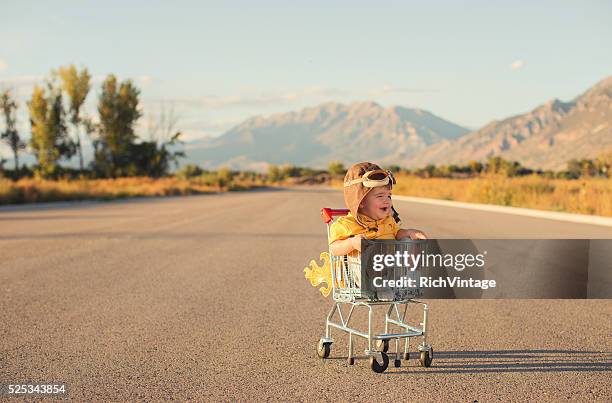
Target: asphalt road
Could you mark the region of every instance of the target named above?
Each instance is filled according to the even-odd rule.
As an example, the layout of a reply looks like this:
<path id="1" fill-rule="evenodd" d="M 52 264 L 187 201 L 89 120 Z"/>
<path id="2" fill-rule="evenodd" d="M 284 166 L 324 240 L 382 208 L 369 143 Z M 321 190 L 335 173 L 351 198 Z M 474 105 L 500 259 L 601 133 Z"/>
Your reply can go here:
<path id="1" fill-rule="evenodd" d="M 363 354 L 364 344 L 358 341 L 356 366 L 346 364 L 347 337 L 336 332 L 331 359 L 323 361 L 314 353 L 330 304 L 304 279 L 302 269 L 326 247 L 324 227 L 318 215 L 321 206 L 342 207 L 341 193 L 328 190 L 296 189 L 98 203 L 94 202 L 0 209 L 0 382 L 67 382 L 70 397 L 76 400 L 156 400 L 160 399 L 235 400 L 396 400 L 405 401 L 612 400 L 612 300 L 430 300 L 430 341 L 436 351 L 432 368 L 420 368 L 414 356 L 400 368 L 389 368 L 385 374 L 373 374 Z M 421 228 L 432 237 L 505 237 L 612 238 L 611 228 L 500 214 L 396 202 L 405 226 Z"/>

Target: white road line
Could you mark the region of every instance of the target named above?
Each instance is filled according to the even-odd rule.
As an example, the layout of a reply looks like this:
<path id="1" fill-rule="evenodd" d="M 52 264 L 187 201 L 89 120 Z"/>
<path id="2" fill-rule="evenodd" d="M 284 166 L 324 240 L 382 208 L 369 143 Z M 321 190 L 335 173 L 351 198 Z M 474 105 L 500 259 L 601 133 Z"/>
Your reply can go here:
<path id="1" fill-rule="evenodd" d="M 539 218 L 569 222 L 604 226 L 608 227 L 612 227 L 612 218 L 600 216 L 545 211 L 523 208 L 471 203 L 407 196 L 397 195 L 392 195 L 393 199 L 403 201 L 449 207 L 509 214 Z"/>

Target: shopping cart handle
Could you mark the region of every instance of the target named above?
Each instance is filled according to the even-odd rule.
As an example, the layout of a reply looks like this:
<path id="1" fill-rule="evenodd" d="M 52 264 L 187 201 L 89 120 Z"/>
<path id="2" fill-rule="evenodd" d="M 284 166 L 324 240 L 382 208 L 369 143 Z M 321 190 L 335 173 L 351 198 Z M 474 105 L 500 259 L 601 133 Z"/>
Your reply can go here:
<path id="1" fill-rule="evenodd" d="M 334 216 L 342 216 L 346 215 L 351 211 L 348 209 L 338 209 L 326 208 L 322 208 L 321 212 L 321 216 L 323 220 L 326 224 L 332 221 Z"/>

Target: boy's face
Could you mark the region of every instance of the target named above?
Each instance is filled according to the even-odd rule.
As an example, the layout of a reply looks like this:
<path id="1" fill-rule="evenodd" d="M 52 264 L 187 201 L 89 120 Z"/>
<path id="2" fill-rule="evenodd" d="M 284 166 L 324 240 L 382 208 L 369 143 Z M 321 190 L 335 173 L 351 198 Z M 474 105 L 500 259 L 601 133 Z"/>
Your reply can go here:
<path id="1" fill-rule="evenodd" d="M 359 212 L 375 220 L 380 220 L 385 218 L 391 214 L 392 210 L 391 190 L 386 186 L 373 188 L 365 197 L 360 204 Z"/>

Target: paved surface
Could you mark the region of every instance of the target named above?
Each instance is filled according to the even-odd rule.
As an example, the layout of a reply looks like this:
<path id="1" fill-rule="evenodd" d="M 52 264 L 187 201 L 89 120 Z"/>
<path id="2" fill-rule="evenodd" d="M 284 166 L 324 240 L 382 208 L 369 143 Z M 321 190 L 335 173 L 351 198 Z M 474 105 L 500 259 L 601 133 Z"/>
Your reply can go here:
<path id="1" fill-rule="evenodd" d="M 434 365 L 427 369 L 419 367 L 414 356 L 399 369 L 391 368 L 384 374 L 372 373 L 365 358 L 348 367 L 346 360 L 346 336 L 337 333 L 330 360 L 318 360 L 314 349 L 323 329 L 323 319 L 331 304 L 304 280 L 302 268 L 325 248 L 324 227 L 317 214 L 321 206 L 342 206 L 341 194 L 336 191 L 299 189 L 104 203 L 84 203 L 0 209 L 0 381 L 65 381 L 71 397 L 77 400 L 203 399 L 214 400 L 449 400 L 453 401 L 532 400 L 612 400 L 612 300 L 430 300 L 432 342 L 435 350 Z M 405 226 L 423 228 L 431 237 L 612 237 L 610 228 L 398 202 Z M 356 351 L 364 351 L 361 340 Z"/>

